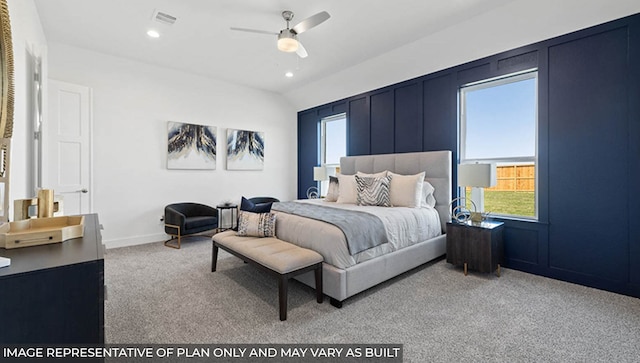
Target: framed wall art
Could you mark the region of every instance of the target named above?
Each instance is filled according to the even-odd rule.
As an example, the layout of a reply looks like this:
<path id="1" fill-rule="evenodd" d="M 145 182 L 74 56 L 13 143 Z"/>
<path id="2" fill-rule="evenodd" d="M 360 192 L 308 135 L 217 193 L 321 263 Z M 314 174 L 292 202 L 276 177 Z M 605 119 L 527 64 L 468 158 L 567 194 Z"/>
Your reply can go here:
<path id="1" fill-rule="evenodd" d="M 216 127 L 168 121 L 167 126 L 168 143 L 167 166 L 168 169 L 203 169 L 216 170 L 216 158 L 217 132 Z"/>
<path id="2" fill-rule="evenodd" d="M 227 129 L 227 170 L 262 170 L 264 165 L 264 132 L 231 129 Z"/>

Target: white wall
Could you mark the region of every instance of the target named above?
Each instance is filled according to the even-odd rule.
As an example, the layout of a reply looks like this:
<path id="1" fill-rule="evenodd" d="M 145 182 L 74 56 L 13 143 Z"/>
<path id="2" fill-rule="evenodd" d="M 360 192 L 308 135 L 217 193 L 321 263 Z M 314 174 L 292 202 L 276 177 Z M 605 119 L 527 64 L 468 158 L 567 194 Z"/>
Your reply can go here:
<path id="1" fill-rule="evenodd" d="M 34 197 L 32 156 L 33 124 L 33 57 L 41 57 L 43 61 L 43 72 L 46 80 L 47 68 L 46 62 L 47 56 L 47 43 L 34 2 L 30 0 L 8 0 L 14 55 L 14 71 L 15 93 L 14 123 L 11 152 L 10 177 L 10 191 L 9 195 L 11 208 L 14 200 Z M 13 220 L 13 212 L 10 210 L 9 218 Z"/>
<path id="2" fill-rule="evenodd" d="M 49 48 L 49 78 L 91 87 L 93 94 L 93 203 L 93 210 L 99 214 L 100 222 L 104 225 L 103 238 L 108 248 L 162 240 L 166 238 L 159 220 L 166 204 L 183 201 L 195 201 L 214 206 L 223 201 L 239 202 L 242 196 L 272 196 L 285 200 L 295 199 L 297 191 L 297 120 L 295 111 L 280 95 L 116 57 L 51 42 Z M 167 141 L 167 120 L 216 126 L 218 135 L 218 158 L 216 171 L 190 170 L 166 170 Z M 263 171 L 227 171 L 225 167 L 226 128 L 256 130 L 265 132 L 265 162 Z"/>
<path id="3" fill-rule="evenodd" d="M 434 34 L 331 75 L 315 82 L 311 82 L 285 94 L 298 111 L 307 109 L 441 70 L 502 52 L 640 12 L 640 0 L 518 0 L 494 9 L 453 27 L 443 29 Z"/>

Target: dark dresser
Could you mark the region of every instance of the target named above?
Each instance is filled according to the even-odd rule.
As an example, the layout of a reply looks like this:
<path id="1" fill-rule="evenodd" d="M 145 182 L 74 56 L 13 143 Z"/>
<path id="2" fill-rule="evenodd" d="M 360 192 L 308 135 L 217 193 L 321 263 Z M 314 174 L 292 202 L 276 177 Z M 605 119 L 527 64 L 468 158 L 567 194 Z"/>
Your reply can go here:
<path id="1" fill-rule="evenodd" d="M 101 239 L 100 227 L 97 214 L 85 215 L 83 237 L 52 244 L 14 249 L 0 249 L 0 256 L 11 258 L 11 265 L 0 269 L 0 344 L 104 344 L 104 249 Z"/>

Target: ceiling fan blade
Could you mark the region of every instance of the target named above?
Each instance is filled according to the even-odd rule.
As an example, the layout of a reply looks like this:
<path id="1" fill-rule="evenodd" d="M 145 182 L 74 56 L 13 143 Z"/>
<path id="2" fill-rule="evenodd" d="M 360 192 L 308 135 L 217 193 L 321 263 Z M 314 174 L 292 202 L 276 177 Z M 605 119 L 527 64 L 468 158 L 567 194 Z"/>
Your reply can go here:
<path id="1" fill-rule="evenodd" d="M 297 34 L 299 34 L 312 28 L 316 26 L 329 19 L 330 15 L 325 11 L 316 14 L 303 20 L 291 29 Z"/>
<path id="2" fill-rule="evenodd" d="M 309 55 L 308 54 L 306 50 L 300 41 L 298 41 L 298 47 L 296 51 L 296 54 L 301 58 L 305 58 Z"/>
<path id="3" fill-rule="evenodd" d="M 255 33 L 273 35 L 277 35 L 280 33 L 275 32 L 252 29 L 244 28 L 231 27 L 230 29 L 235 31 L 239 31 Z"/>

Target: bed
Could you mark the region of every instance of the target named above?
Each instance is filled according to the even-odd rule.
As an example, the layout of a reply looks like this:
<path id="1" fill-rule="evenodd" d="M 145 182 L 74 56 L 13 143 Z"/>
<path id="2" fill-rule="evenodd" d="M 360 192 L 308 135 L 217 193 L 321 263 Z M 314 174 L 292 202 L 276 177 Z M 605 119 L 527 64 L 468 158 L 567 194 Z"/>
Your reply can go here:
<path id="1" fill-rule="evenodd" d="M 350 175 L 360 172 L 370 174 L 386 171 L 404 175 L 412 175 L 425 172 L 425 180 L 434 187 L 433 196 L 435 200 L 433 208 L 422 208 L 424 213 L 413 214 L 412 208 L 398 207 L 365 207 L 320 200 L 298 201 L 302 204 L 314 205 L 321 204 L 327 207 L 342 209 L 364 209 L 369 213 L 382 213 L 382 220 L 389 213 L 400 213 L 417 220 L 416 226 L 410 227 L 421 229 L 407 232 L 402 227 L 391 233 L 387 230 L 387 234 L 397 234 L 392 241 L 352 254 L 348 251 L 353 247 L 345 246 L 345 233 L 336 225 L 282 211 L 274 204 L 273 212 L 277 214 L 276 233 L 279 239 L 319 252 L 324 257 L 323 270 L 323 289 L 325 294 L 330 297 L 332 305 L 340 307 L 345 299 L 398 275 L 444 255 L 446 250 L 445 236 L 446 222 L 450 217 L 448 209 L 451 198 L 451 167 L 452 163 L 450 151 L 433 151 L 425 152 L 342 157 L 340 164 L 341 174 Z M 311 287 L 315 287 L 313 274 L 304 274 L 295 278 Z"/>

